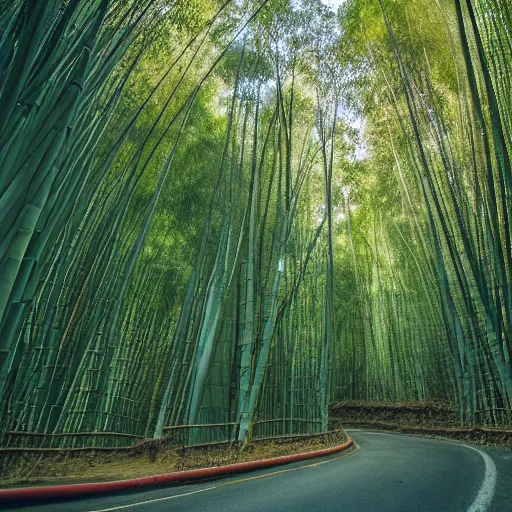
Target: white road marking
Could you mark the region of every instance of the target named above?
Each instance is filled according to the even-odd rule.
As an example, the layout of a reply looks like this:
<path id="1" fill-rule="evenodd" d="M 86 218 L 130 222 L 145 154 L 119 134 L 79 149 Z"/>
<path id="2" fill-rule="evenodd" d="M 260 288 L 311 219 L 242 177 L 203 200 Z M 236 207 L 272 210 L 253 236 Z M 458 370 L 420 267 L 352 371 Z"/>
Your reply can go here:
<path id="1" fill-rule="evenodd" d="M 476 452 L 483 458 L 485 465 L 484 479 L 477 496 L 469 508 L 467 512 L 486 512 L 491 504 L 495 490 L 497 478 L 497 469 L 491 457 L 484 452 L 474 447 L 460 443 L 450 443 L 467 448 Z M 347 433 L 353 431 L 363 432 L 366 434 L 380 435 L 395 436 L 400 434 L 374 432 L 352 429 L 346 429 Z"/>
<path id="2" fill-rule="evenodd" d="M 468 510 L 468 512 L 485 512 L 490 505 L 493 498 L 497 479 L 497 469 L 491 457 L 487 454 L 473 447 L 466 445 L 462 445 L 476 452 L 484 459 L 485 465 L 485 472 L 484 479 L 479 492 L 476 498 Z"/>
<path id="3" fill-rule="evenodd" d="M 130 508 L 147 504 L 152 503 L 170 500 L 199 493 L 208 491 L 213 489 L 217 486 L 212 486 L 214 487 L 210 487 L 194 491 L 177 495 L 161 498 L 139 502 L 127 505 L 121 506 L 116 506 L 111 508 L 92 511 L 89 512 L 110 512 Z"/>

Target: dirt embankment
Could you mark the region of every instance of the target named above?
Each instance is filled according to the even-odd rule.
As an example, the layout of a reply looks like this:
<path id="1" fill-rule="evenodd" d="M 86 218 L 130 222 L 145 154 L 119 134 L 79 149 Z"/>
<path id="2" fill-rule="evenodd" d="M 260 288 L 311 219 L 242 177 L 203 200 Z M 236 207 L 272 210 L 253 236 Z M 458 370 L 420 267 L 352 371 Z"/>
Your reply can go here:
<path id="1" fill-rule="evenodd" d="M 333 426 L 342 423 L 345 428 L 349 427 L 438 437 L 484 445 L 506 447 L 512 449 L 512 426 L 497 428 L 477 425 L 461 426 L 457 411 L 451 404 L 442 402 L 394 403 L 346 401 L 330 404 L 330 414 Z"/>
<path id="2" fill-rule="evenodd" d="M 349 437 L 342 431 L 336 431 L 325 435 L 321 435 L 253 441 L 242 448 L 237 445 L 222 444 L 182 448 L 164 441 L 146 440 L 129 449 L 102 451 L 83 450 L 77 451 L 62 450 L 33 452 L 0 453 L 0 488 L 34 485 L 52 485 L 110 481 L 137 478 L 198 468 L 213 467 L 276 457 L 292 454 L 315 451 L 343 444 Z"/>

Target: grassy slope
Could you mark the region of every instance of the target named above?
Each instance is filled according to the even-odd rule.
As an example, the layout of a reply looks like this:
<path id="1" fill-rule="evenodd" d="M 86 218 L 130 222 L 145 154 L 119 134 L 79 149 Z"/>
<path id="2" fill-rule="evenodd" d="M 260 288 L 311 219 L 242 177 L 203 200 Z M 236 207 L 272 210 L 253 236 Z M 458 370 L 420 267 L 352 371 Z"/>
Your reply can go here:
<path id="1" fill-rule="evenodd" d="M 313 451 L 342 444 L 348 437 L 342 432 L 321 436 L 255 441 L 242 448 L 225 444 L 199 447 L 183 448 L 151 441 L 144 442 L 127 451 L 93 452 L 70 452 L 62 451 L 50 453 L 26 453 L 10 461 L 0 459 L 0 467 L 5 468 L 0 479 L 0 487 L 36 485 L 50 485 L 108 481 L 135 478 L 198 468 L 211 467 L 275 457 L 297 453 Z"/>
<path id="2" fill-rule="evenodd" d="M 460 426 L 456 409 L 448 403 L 439 402 L 396 403 L 347 401 L 330 404 L 330 414 L 334 425 L 342 421 L 343 426 L 422 435 L 446 438 L 490 446 L 499 446 L 512 448 L 512 429 L 506 428 L 493 428 L 485 425 L 469 426 Z"/>

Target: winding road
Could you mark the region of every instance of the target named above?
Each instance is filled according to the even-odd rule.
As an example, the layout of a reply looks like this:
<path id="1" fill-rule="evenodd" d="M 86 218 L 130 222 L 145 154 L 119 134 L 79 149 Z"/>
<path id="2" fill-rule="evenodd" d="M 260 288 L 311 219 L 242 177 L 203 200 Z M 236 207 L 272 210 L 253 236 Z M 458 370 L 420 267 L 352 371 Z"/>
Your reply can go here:
<path id="1" fill-rule="evenodd" d="M 509 512 L 512 508 L 512 451 L 473 447 L 460 444 L 414 437 L 353 430 L 349 432 L 360 448 L 356 451 L 345 455 L 337 455 L 222 479 L 183 486 L 163 488 L 63 502 L 21 507 L 15 509 L 37 512 L 176 512 L 327 512 L 332 511 L 351 512 Z"/>

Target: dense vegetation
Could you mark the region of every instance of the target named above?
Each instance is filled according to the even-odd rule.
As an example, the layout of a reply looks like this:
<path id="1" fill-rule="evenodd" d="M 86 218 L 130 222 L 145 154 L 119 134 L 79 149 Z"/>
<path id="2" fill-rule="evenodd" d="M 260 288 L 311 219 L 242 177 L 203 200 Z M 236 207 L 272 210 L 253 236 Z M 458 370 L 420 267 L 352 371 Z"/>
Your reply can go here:
<path id="1" fill-rule="evenodd" d="M 394 400 L 441 398 L 456 401 L 462 423 L 510 423 L 511 396 L 510 327 L 511 314 L 510 181 L 511 119 L 510 59 L 511 55 L 510 5 L 505 2 L 456 1 L 444 2 L 352 2 L 346 15 L 347 59 L 356 76 L 356 100 L 365 119 L 369 155 L 352 175 L 354 200 L 360 207 L 352 223 L 347 223 L 347 235 L 354 255 L 350 264 L 350 251 L 337 251 L 345 289 L 338 300 L 340 338 L 344 339 L 339 356 L 341 371 L 335 372 L 339 397 Z M 350 289 L 358 291 L 352 301 L 344 300 Z"/>
<path id="2" fill-rule="evenodd" d="M 60 443 L 126 443 L 121 434 L 160 438 L 166 432 L 192 443 L 327 430 L 327 404 L 335 398 L 390 401 L 440 399 L 456 403 L 462 423 L 510 424 L 512 395 L 511 107 L 512 9 L 506 0 L 346 0 L 336 12 L 320 0 L 49 0 L 0 0 L 0 420 L 2 436 L 7 432 L 92 433 L 96 435 L 59 437 Z"/>

